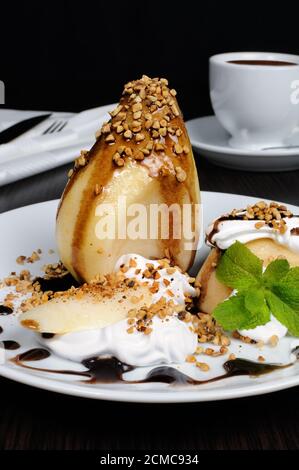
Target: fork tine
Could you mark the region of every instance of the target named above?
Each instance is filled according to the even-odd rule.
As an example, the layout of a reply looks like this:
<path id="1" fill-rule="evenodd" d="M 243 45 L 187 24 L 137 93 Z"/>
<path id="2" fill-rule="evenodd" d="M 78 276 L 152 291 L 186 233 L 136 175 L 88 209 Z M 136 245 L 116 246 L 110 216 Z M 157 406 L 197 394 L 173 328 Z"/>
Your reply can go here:
<path id="1" fill-rule="evenodd" d="M 67 122 L 67 121 L 63 122 L 62 122 L 60 127 L 57 129 L 56 128 L 56 132 L 59 132 L 66 126 Z"/>
<path id="2" fill-rule="evenodd" d="M 66 119 L 65 121 L 56 121 L 52 122 L 52 124 L 43 132 L 43 136 L 44 135 L 52 133 L 60 132 L 67 124 L 68 123 Z"/>
<path id="3" fill-rule="evenodd" d="M 61 125 L 63 122 L 59 121 L 55 123 L 57 124 L 53 126 L 55 127 L 51 127 L 53 128 L 49 131 L 49 133 L 53 133 L 58 131 L 58 129 Z"/>
<path id="4" fill-rule="evenodd" d="M 49 133 L 52 128 L 56 125 L 57 121 L 53 121 L 55 122 L 52 122 L 50 126 L 43 132 L 43 135 Z"/>

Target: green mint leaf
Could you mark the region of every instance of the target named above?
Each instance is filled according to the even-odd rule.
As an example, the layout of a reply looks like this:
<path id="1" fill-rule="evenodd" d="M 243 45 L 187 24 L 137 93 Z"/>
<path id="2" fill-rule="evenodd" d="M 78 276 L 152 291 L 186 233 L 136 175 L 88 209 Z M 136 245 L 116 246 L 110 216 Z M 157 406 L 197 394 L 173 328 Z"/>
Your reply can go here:
<path id="1" fill-rule="evenodd" d="M 270 319 L 270 311 L 268 307 L 265 298 L 264 291 L 261 287 L 260 289 L 250 289 L 244 294 L 245 304 L 246 309 L 250 312 L 252 316 L 254 316 L 259 323 L 257 325 L 263 325 L 267 323 Z M 250 318 L 248 322 L 251 322 Z"/>
<path id="2" fill-rule="evenodd" d="M 252 329 L 258 326 L 266 324 L 270 319 L 271 312 L 281 323 L 287 327 L 291 334 L 299 337 L 299 267 L 290 269 L 288 261 L 284 259 L 278 259 L 269 264 L 267 268 L 263 274 L 263 261 L 258 258 L 245 246 L 239 242 L 235 242 L 222 256 L 216 271 L 216 275 L 219 281 L 233 289 L 237 290 L 237 294 L 217 306 L 213 313 L 214 317 L 225 330 L 235 330 Z"/>
<path id="3" fill-rule="evenodd" d="M 231 330 L 251 329 L 262 324 L 265 324 L 270 318 L 270 314 L 269 310 L 265 304 L 265 301 L 262 290 L 262 299 L 259 293 L 258 295 L 261 308 L 261 312 L 255 308 L 251 311 L 247 308 L 246 303 L 252 308 L 254 300 L 251 293 L 248 293 L 248 296 L 246 300 L 246 295 L 238 294 L 219 304 L 213 312 L 213 315 L 217 322 L 226 330 Z"/>
<path id="4" fill-rule="evenodd" d="M 221 258 L 218 266 L 216 270 L 216 276 L 220 282 L 234 289 L 236 289 L 240 292 L 244 291 L 252 287 L 261 285 L 262 279 L 262 266 L 263 262 L 257 257 L 244 245 L 237 241 L 225 251 Z"/>
<path id="5" fill-rule="evenodd" d="M 245 304 L 244 297 L 240 295 L 236 295 L 231 297 L 218 305 L 213 312 L 213 316 L 220 325 L 226 330 L 235 330 L 241 328 L 240 326 L 246 323 L 248 316 L 250 316 L 250 312 L 245 308 Z"/>
<path id="6" fill-rule="evenodd" d="M 299 336 L 299 312 L 294 310 L 287 302 L 283 300 L 279 297 L 273 292 L 269 290 L 266 290 L 265 295 L 268 305 L 270 309 L 273 314 L 282 324 L 286 326 L 291 334 L 295 336 Z"/>
<path id="7" fill-rule="evenodd" d="M 271 289 L 279 298 L 290 306 L 293 310 L 299 311 L 299 268 L 296 267 L 289 270 L 287 274 L 276 284 Z"/>
<path id="8" fill-rule="evenodd" d="M 263 275 L 263 280 L 265 285 L 271 288 L 274 285 L 281 281 L 282 278 L 288 273 L 290 269 L 290 265 L 286 259 L 276 259 L 268 265 Z"/>

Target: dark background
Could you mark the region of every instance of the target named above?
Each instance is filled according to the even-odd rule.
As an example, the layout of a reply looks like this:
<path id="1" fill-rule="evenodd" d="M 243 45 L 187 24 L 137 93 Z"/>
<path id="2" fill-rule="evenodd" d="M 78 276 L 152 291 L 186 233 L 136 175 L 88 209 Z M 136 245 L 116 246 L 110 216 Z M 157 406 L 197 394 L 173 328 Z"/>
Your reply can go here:
<path id="1" fill-rule="evenodd" d="M 299 53 L 298 16 L 294 2 L 226 2 L 186 0 L 172 1 L 108 1 L 79 1 L 62 0 L 58 2 L 8 1 L 1 3 L 1 60 L 0 79 L 6 83 L 6 106 L 16 108 L 78 111 L 87 108 L 118 101 L 124 83 L 143 74 L 167 77 L 179 93 L 179 101 L 186 118 L 211 113 L 208 91 L 208 58 L 215 53 L 252 50 Z"/>

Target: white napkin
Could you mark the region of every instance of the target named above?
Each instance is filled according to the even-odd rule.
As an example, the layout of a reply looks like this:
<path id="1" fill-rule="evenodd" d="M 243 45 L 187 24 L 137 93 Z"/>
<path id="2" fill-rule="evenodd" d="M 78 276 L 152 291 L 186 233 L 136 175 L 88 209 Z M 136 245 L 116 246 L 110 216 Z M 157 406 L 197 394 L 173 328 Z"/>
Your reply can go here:
<path id="1" fill-rule="evenodd" d="M 54 113 L 47 119 L 24 134 L 15 139 L 9 143 L 0 145 L 0 186 L 50 169 L 64 164 L 73 160 L 79 155 L 81 149 L 89 149 L 93 144 L 95 140 L 95 133 L 101 126 L 103 122 L 109 119 L 108 111 L 112 110 L 116 105 L 112 104 L 106 106 L 90 109 L 77 114 L 67 113 Z M 0 130 L 3 130 L 17 122 L 30 117 L 47 113 L 45 112 L 24 111 L 10 110 L 0 110 Z M 43 132 L 55 121 L 67 121 L 66 125 L 60 132 L 43 135 Z"/>

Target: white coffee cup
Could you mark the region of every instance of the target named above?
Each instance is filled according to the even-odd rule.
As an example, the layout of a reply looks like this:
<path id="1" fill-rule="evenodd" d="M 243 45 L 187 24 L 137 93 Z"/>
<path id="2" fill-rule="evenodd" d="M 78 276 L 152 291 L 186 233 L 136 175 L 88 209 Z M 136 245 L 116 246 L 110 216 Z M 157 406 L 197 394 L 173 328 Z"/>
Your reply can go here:
<path id="1" fill-rule="evenodd" d="M 288 145 L 290 141 L 299 130 L 299 56 L 287 54 L 252 52 L 237 52 L 215 55 L 210 58 L 210 97 L 215 114 L 221 124 L 232 136 L 229 142 L 231 146 L 236 148 L 259 149 L 269 147 Z M 259 64 L 231 63 L 231 61 L 258 61 Z M 274 65 L 273 62 L 284 62 L 291 63 L 291 65 Z M 266 61 L 272 61 L 272 64 L 260 65 Z"/>

